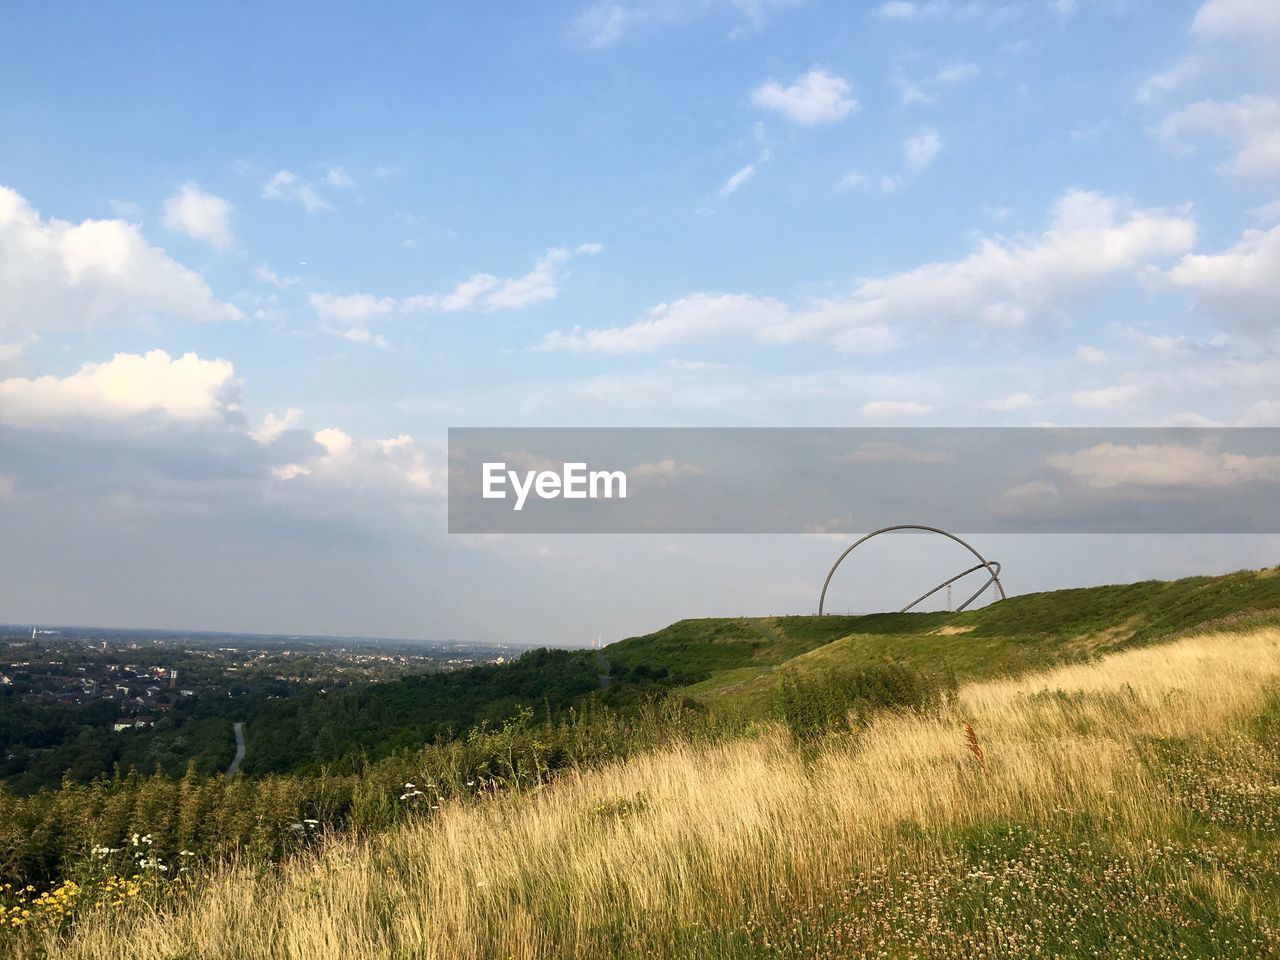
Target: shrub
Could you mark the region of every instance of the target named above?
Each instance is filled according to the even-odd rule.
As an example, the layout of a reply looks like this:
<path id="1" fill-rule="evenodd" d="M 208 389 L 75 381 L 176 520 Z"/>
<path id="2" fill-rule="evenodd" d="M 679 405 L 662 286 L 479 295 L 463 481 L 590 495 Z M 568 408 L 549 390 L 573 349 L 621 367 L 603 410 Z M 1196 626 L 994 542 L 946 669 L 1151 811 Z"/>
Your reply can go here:
<path id="1" fill-rule="evenodd" d="M 920 712 L 936 710 L 954 685 L 953 679 L 942 684 L 935 678 L 901 664 L 886 663 L 845 671 L 831 670 L 805 675 L 790 671 L 781 674 L 778 685 L 779 710 L 795 743 L 808 743 L 832 734 L 848 733 L 875 711 L 887 709 L 908 709 Z"/>

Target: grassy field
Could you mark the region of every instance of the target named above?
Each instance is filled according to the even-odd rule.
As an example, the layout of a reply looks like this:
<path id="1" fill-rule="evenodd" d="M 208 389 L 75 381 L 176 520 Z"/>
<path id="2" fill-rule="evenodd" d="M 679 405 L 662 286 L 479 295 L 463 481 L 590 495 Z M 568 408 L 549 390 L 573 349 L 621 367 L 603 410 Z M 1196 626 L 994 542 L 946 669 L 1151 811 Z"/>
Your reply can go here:
<path id="1" fill-rule="evenodd" d="M 685 692 L 715 709 L 761 718 L 770 711 L 778 672 L 843 669 L 883 660 L 899 661 L 936 674 L 952 674 L 963 680 L 984 679 L 1054 666 L 1211 626 L 1234 629 L 1280 623 L 1280 567 L 1225 575 L 1066 590 L 1016 596 L 996 604 L 963 613 L 887 613 L 858 616 L 808 616 L 683 620 L 655 633 L 625 640 L 605 648 L 611 662 L 625 669 L 637 667 L 665 671 L 686 683 Z"/>
<path id="2" fill-rule="evenodd" d="M 380 958 L 703 957 L 707 958 L 1280 957 L 1280 628 L 1235 628 L 1122 650 L 1090 662 L 968 683 L 934 714 L 881 713 L 856 734 L 797 749 L 775 725 L 763 724 L 755 737 L 659 752 L 597 770 L 569 774 L 545 789 L 476 803 L 446 803 L 436 816 L 361 842 L 340 839 L 320 853 L 265 872 L 229 865 L 162 900 L 137 897 L 83 911 L 75 929 L 33 928 L 11 942 L 13 956 L 84 958 Z M 971 614 L 972 635 L 1002 636 L 1004 611 Z M 1106 618 L 1127 623 L 1133 597 L 1120 592 Z M 1166 603 L 1136 626 L 1129 639 L 1156 628 Z M 1191 602 L 1195 589 L 1163 592 L 1168 604 Z M 1214 620 L 1215 603 L 1205 602 L 1193 614 Z M 924 635 L 952 621 L 921 620 Z M 1042 620 L 1047 635 L 1057 629 L 1051 608 Z"/>

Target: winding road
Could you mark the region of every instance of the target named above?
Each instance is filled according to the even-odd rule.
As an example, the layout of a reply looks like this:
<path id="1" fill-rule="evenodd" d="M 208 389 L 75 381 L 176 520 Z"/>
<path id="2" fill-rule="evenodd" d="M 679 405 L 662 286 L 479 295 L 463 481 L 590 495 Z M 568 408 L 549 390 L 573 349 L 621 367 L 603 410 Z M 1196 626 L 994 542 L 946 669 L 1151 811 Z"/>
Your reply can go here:
<path id="1" fill-rule="evenodd" d="M 226 772 L 227 777 L 233 776 L 237 773 L 245 755 L 244 722 L 234 722 L 233 726 L 236 744 L 236 751 L 233 759 Z"/>

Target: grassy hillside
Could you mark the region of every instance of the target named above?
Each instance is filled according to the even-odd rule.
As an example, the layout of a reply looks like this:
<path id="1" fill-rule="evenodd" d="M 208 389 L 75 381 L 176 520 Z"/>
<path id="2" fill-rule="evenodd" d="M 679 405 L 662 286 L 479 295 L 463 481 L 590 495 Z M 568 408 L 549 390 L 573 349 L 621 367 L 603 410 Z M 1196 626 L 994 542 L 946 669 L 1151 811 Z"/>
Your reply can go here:
<path id="1" fill-rule="evenodd" d="M 325 722 L 359 746 L 405 707 L 401 743 L 448 700 L 486 720 L 524 706 L 520 719 L 473 729 L 348 770 L 262 778 L 116 778 L 21 798 L 0 793 L 0 867 L 19 879 L 0 886 L 0 954 L 19 957 L 386 958 L 804 957 L 1280 957 L 1280 569 L 1028 595 L 967 613 L 692 620 L 594 652 L 546 653 L 431 684 L 394 684 L 335 713 L 303 713 L 274 732 L 310 743 Z"/>
<path id="2" fill-rule="evenodd" d="M 777 731 L 719 743 L 680 746 L 598 770 L 570 774 L 545 790 L 480 803 L 446 803 L 438 814 L 364 842 L 342 841 L 269 873 L 230 863 L 161 907 L 106 904 L 83 913 L 74 929 L 35 931 L 12 943 L 13 955 L 108 960 L 194 956 L 242 960 L 412 957 L 464 960 L 560 958 L 969 958 L 976 957 L 1247 958 L 1280 956 L 1280 629 L 1189 637 L 1027 676 L 970 684 L 938 712 L 882 714 L 857 736 L 832 738 L 815 751 L 797 750 Z"/>
<path id="3" fill-rule="evenodd" d="M 844 669 L 887 659 L 969 680 L 1022 672 L 1101 654 L 1210 626 L 1235 628 L 1280 621 L 1280 567 L 1218 576 L 1074 589 L 1021 595 L 965 613 L 886 613 L 857 616 L 808 616 L 683 620 L 653 634 L 621 641 L 604 649 L 616 675 L 623 680 L 647 677 L 683 687 L 689 695 L 717 709 L 760 717 L 768 711 L 778 670 Z"/>

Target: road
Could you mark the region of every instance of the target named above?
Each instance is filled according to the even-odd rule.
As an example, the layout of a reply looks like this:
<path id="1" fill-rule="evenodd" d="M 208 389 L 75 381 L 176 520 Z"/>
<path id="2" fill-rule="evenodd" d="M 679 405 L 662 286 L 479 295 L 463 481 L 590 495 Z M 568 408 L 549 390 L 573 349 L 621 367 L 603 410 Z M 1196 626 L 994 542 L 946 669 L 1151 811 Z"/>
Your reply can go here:
<path id="1" fill-rule="evenodd" d="M 233 726 L 236 744 L 236 752 L 233 760 L 227 770 L 226 775 L 229 777 L 236 774 L 245 756 L 245 742 L 243 730 L 244 726 L 243 722 L 234 722 Z"/>

